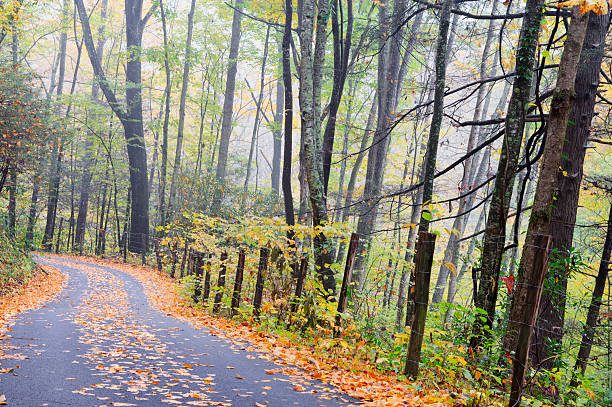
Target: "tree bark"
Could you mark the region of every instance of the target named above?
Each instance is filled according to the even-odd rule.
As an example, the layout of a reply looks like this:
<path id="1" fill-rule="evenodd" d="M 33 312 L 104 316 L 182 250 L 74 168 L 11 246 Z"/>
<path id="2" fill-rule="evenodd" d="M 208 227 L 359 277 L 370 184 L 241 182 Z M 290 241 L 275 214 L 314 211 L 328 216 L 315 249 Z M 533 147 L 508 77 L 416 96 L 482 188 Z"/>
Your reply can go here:
<path id="1" fill-rule="evenodd" d="M 304 0 L 302 15 L 302 29 L 300 33 L 301 54 L 300 79 L 300 92 L 301 126 L 303 145 L 303 154 L 302 158 L 306 175 L 314 228 L 319 229 L 328 222 L 327 201 L 324 182 L 320 116 L 321 106 L 322 72 L 324 61 L 326 38 L 326 27 L 330 12 L 330 4 L 326 1 Z M 315 258 L 318 276 L 322 283 L 326 296 L 335 294 L 336 282 L 333 272 L 330 267 L 334 260 L 331 240 L 319 231 L 313 238 Z M 315 30 L 315 19 L 317 29 Z"/>
<path id="2" fill-rule="evenodd" d="M 590 132 L 604 51 L 603 45 L 609 26 L 609 14 L 599 16 L 591 13 L 575 80 L 575 96 L 566 131 L 566 139 L 560 164 L 561 170 L 557 172 L 558 193 L 552 217 L 550 231 L 553 238 L 553 256 L 567 257 L 572 244 L 576 219 L 587 142 Z M 532 341 L 534 346 L 534 363 L 542 363 L 546 369 L 554 365 L 545 360 L 555 354 L 564 336 L 565 305 L 569 270 L 553 269 L 554 273 L 548 273 L 542 296 L 538 321 Z"/>
<path id="3" fill-rule="evenodd" d="M 353 282 L 363 286 L 363 270 L 366 260 L 371 240 L 370 234 L 374 228 L 378 212 L 377 200 L 382 189 L 387 155 L 391 137 L 391 126 L 395 116 L 397 93 L 401 90 L 397 87 L 402 81 L 400 77 L 400 53 L 402 46 L 401 40 L 404 34 L 406 3 L 401 0 L 395 0 L 391 19 L 387 14 L 387 4 L 381 4 L 379 12 L 380 23 L 379 38 L 379 46 L 381 50 L 378 57 L 378 111 L 376 128 L 368 154 L 367 169 L 362 203 L 357 227 L 357 231 L 361 236 L 353 273 Z M 412 25 L 411 33 L 405 45 L 405 54 L 410 55 L 416 43 L 416 32 L 421 25 L 420 12 Z M 395 34 L 389 38 L 390 32 Z"/>
<path id="4" fill-rule="evenodd" d="M 267 26 L 266 37 L 264 45 L 264 50 L 262 58 L 262 62 L 260 76 L 260 92 L 257 101 L 256 112 L 252 134 L 251 142 L 247 164 L 245 181 L 244 184 L 244 193 L 243 200 L 246 200 L 246 194 L 248 191 L 248 184 L 251 174 L 251 170 L 254 152 L 256 154 L 258 153 L 255 151 L 256 141 L 258 134 L 259 124 L 261 112 L 261 105 L 263 100 L 263 96 L 265 84 L 265 71 L 268 54 L 270 30 L 270 26 Z"/>
<path id="5" fill-rule="evenodd" d="M 353 4 L 352 0 L 347 0 L 347 21 L 345 37 L 343 40 L 340 25 L 345 23 L 339 20 L 339 13 L 341 18 L 343 13 L 342 6 L 342 0 L 333 0 L 331 13 L 332 19 L 333 53 L 333 67 L 334 65 L 332 92 L 327 113 L 328 117 L 323 138 L 323 176 L 325 191 L 327 195 L 331 165 L 331 161 L 333 150 L 337 118 L 337 114 L 340 104 L 345 83 L 349 68 L 349 58 L 352 40 L 353 18 Z"/>
<path id="6" fill-rule="evenodd" d="M 79 246 L 79 252 L 83 251 L 84 238 L 86 227 L 90 190 L 90 186 L 96 161 L 96 156 L 93 152 L 94 143 L 93 140 L 94 134 L 89 131 L 84 145 L 85 157 L 83 161 L 80 196 L 77 217 L 75 232 L 75 240 Z M 103 0 L 100 15 L 100 25 L 98 29 L 98 41 L 96 51 L 99 63 L 102 64 L 105 40 L 105 24 L 108 0 Z M 98 95 L 99 87 L 97 82 L 93 82 L 90 100 L 94 103 L 98 103 Z"/>
<path id="7" fill-rule="evenodd" d="M 126 110 L 121 106 L 109 84 L 97 57 L 87 13 L 82 0 L 75 0 L 83 31 L 83 37 L 97 81 L 112 109 L 123 125 L 127 147 L 129 167 L 131 192 L 131 209 L 129 243 L 128 247 L 130 251 L 140 253 L 147 251 L 149 231 L 149 199 L 147 163 L 143 124 L 142 109 L 141 69 L 141 46 L 143 29 L 152 13 L 152 8 L 141 20 L 142 8 L 142 0 L 126 0 L 125 10 L 126 28 L 126 43 L 128 51 L 128 56 L 126 64 Z"/>
<path id="8" fill-rule="evenodd" d="M 604 291 L 610 269 L 610 260 L 612 252 L 612 208 L 611 206 L 607 226 L 607 231 L 598 272 L 593 290 L 591 301 L 583 330 L 583 334 L 574 369 L 573 375 L 570 384 L 571 387 L 576 387 L 580 384 L 577 375 L 582 376 L 585 374 L 587 365 L 594 340 L 595 330 L 598 324 Z M 591 15 L 591 19 L 599 17 Z"/>
<path id="9" fill-rule="evenodd" d="M 471 342 L 472 347 L 478 346 L 485 325 L 490 327 L 494 318 L 501 261 L 505 244 L 505 229 L 518 158 L 523 136 L 526 110 L 532 85 L 533 68 L 541 25 L 543 0 L 527 0 L 525 14 L 523 20 L 518 44 L 515 67 L 516 74 L 506 117 L 504 138 L 485 231 L 481 264 L 481 280 L 475 300 L 475 305 L 487 312 L 487 317 L 484 323 L 478 317 L 474 326 L 474 336 Z"/>
<path id="10" fill-rule="evenodd" d="M 282 73 L 283 69 L 283 54 L 282 39 L 278 49 L 280 60 L 280 75 L 277 80 L 276 91 L 276 104 L 273 129 L 272 128 L 273 140 L 273 151 L 271 177 L 271 188 L 275 198 L 277 198 L 280 192 L 280 188 L 281 166 L 283 128 L 282 130 L 284 111 L 285 107 L 284 92 L 283 77 Z"/>
<path id="11" fill-rule="evenodd" d="M 457 211 L 446 248 L 443 261 L 440 268 L 432 297 L 432 304 L 436 304 L 442 301 L 446 284 L 450 274 L 456 274 L 456 269 L 459 246 L 458 240 L 462 235 L 469 218 L 470 212 L 460 216 L 471 208 L 476 194 L 472 194 L 459 200 Z M 488 78 L 489 57 L 495 34 L 495 20 L 490 20 L 479 69 L 479 80 Z M 479 178 L 475 176 L 478 168 L 474 164 L 473 157 L 468 157 L 464 163 L 464 170 L 459 189 L 460 194 L 465 194 L 474 186 L 479 184 Z M 483 109 L 485 102 L 485 98 L 489 96 L 488 87 L 482 84 L 477 93 L 473 115 L 473 121 L 477 121 L 488 112 Z M 471 126 L 466 152 L 472 151 L 478 141 L 478 126 Z M 493 0 L 491 15 L 495 15 L 497 11 L 499 0 Z M 476 181 L 473 185 L 470 180 L 476 177 Z"/>
<path id="12" fill-rule="evenodd" d="M 168 134 L 170 111 L 171 88 L 172 86 L 168 50 L 168 37 L 165 10 L 163 0 L 160 0 L 159 4 L 162 23 L 164 47 L 164 60 L 165 78 L 166 80 L 164 94 L 165 101 L 164 116 L 162 131 L 161 162 L 160 167 L 160 180 L 158 205 L 159 226 L 166 226 L 166 206 L 165 201 L 167 178 L 168 148 Z"/>
<path id="13" fill-rule="evenodd" d="M 219 145 L 218 158 L 216 170 L 216 180 L 217 184 L 215 191 L 211 208 L 211 213 L 218 213 L 221 207 L 223 196 L 223 191 L 227 170 L 228 153 L 233 119 L 233 107 L 237 68 L 239 50 L 241 34 L 241 27 L 242 9 L 244 0 L 235 0 L 232 24 L 232 31 L 230 43 L 230 48 L 223 107 L 223 115 Z"/>
<path id="14" fill-rule="evenodd" d="M 285 217 L 285 222 L 292 227 L 295 223 L 294 205 L 291 184 L 292 149 L 293 105 L 293 97 L 291 71 L 291 33 L 293 11 L 292 0 L 285 0 L 285 22 L 283 31 L 282 46 L 282 71 L 284 95 L 284 146 L 283 157 L 282 180 L 282 189 L 284 201 Z M 293 233 L 291 232 L 289 238 L 293 239 Z"/>
<path id="15" fill-rule="evenodd" d="M 53 243 L 53 238 L 55 226 L 57 208 L 59 197 L 59 187 L 61 179 L 61 163 L 63 155 L 63 140 L 55 140 L 53 148 L 51 170 L 48 195 L 46 224 L 42 242 L 43 249 L 51 251 Z M 60 35 L 59 64 L 58 82 L 56 92 L 59 97 L 63 94 L 63 90 L 65 75 L 65 66 L 67 39 L 67 32 L 65 27 Z M 62 15 L 64 24 L 66 20 L 68 12 L 68 0 L 64 0 Z"/>
<path id="16" fill-rule="evenodd" d="M 557 80 L 550 109 L 544 151 L 530 218 L 510 310 L 510 315 L 504 342 L 505 349 L 514 349 L 516 342 L 516 334 L 519 330 L 518 322 L 524 310 L 528 288 L 525 283 L 531 280 L 528 275 L 534 269 L 537 249 L 536 244 L 538 236 L 548 233 L 552 217 L 553 205 L 557 198 L 558 174 L 567 126 L 574 96 L 574 84 L 590 13 L 580 14 L 579 8 L 575 6 L 567 34 L 557 76 Z"/>
<path id="17" fill-rule="evenodd" d="M 190 9 L 188 15 L 188 21 L 187 36 L 185 50 L 181 92 L 179 106 L 179 117 L 174 167 L 173 169 L 170 189 L 169 206 L 169 211 L 171 215 L 176 209 L 176 200 L 178 176 L 181 170 L 181 162 L 183 150 L 183 143 L 185 119 L 185 113 L 187 92 L 189 83 L 189 75 L 191 63 L 191 47 L 196 0 L 191 0 Z"/>

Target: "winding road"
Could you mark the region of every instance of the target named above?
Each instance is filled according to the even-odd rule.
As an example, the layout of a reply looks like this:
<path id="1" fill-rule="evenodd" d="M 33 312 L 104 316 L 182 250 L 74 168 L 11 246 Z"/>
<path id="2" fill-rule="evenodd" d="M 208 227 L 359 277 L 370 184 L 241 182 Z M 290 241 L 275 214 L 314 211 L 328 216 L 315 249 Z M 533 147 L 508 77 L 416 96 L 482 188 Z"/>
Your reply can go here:
<path id="1" fill-rule="evenodd" d="M 258 353 L 248 352 L 245 347 L 212 335 L 205 329 L 197 330 L 187 323 L 165 315 L 150 306 L 139 282 L 131 276 L 117 269 L 66 259 L 38 257 L 37 261 L 57 268 L 67 276 L 66 287 L 56 299 L 40 308 L 20 315 L 0 342 L 0 394 L 6 396 L 6 404 L 10 406 L 242 406 L 345 406 L 359 404 L 356 400 L 323 383 L 283 375 L 277 365 L 260 358 Z"/>

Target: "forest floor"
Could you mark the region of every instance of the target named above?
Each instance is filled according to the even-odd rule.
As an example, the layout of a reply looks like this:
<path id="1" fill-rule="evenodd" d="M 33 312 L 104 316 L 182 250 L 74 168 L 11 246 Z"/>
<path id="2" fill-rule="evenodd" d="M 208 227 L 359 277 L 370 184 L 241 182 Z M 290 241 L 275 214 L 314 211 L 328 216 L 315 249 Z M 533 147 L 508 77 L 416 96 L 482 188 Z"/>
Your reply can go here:
<path id="1" fill-rule="evenodd" d="M 53 406 L 57 405 L 98 406 L 178 405 L 183 406 L 340 406 L 364 404 L 382 406 L 443 406 L 457 403 L 442 391 L 412 391 L 407 385 L 363 366 L 344 367 L 310 349 L 280 337 L 259 332 L 248 324 L 211 316 L 201 308 L 191 306 L 179 294 L 176 282 L 152 269 L 75 256 L 39 256 L 36 261 L 56 276 L 60 270 L 68 279 L 59 297 L 40 308 L 13 318 L 0 337 L 0 402 L 13 406 Z M 61 282 L 49 288 L 51 292 L 43 295 L 33 293 L 30 297 L 48 301 L 53 291 L 60 292 Z"/>

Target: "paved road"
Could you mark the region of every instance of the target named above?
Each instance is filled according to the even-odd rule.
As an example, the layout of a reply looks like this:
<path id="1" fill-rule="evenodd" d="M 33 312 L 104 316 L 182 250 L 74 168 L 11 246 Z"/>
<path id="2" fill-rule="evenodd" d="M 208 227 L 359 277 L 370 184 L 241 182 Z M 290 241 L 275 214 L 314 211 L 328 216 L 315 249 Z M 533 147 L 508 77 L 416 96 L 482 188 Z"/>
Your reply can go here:
<path id="1" fill-rule="evenodd" d="M 283 406 L 346 406 L 356 401 L 320 383 L 310 383 L 283 375 L 276 370 L 278 366 L 259 358 L 257 353 L 248 353 L 243 347 L 209 334 L 207 330 L 196 330 L 188 324 L 162 314 L 150 307 L 139 283 L 129 275 L 111 268 L 62 259 L 63 265 L 50 258 L 38 258 L 39 262 L 57 267 L 68 276 L 67 286 L 56 300 L 39 309 L 22 314 L 13 326 L 8 339 L 0 340 L 0 349 L 7 354 L 0 361 L 0 395 L 5 394 L 8 406 Z"/>

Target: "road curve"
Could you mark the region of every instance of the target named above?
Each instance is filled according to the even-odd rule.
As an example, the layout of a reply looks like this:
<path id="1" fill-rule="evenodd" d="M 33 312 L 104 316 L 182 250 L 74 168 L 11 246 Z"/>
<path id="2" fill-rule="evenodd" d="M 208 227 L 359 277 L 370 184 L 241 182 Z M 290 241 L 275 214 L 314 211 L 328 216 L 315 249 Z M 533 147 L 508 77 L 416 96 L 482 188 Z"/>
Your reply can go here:
<path id="1" fill-rule="evenodd" d="M 191 325 L 160 313 L 149 305 L 141 285 L 132 276 L 115 269 L 72 260 L 38 257 L 37 262 L 56 267 L 67 275 L 67 284 L 57 299 L 38 309 L 21 314 L 0 344 L 0 395 L 5 395 L 8 406 L 115 406 L 340 406 L 357 405 L 357 401 L 324 384 L 286 376 L 276 370 L 279 366 L 260 358 L 243 347 L 210 334 L 206 329 L 196 330 Z"/>

